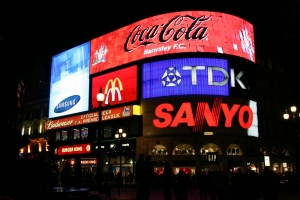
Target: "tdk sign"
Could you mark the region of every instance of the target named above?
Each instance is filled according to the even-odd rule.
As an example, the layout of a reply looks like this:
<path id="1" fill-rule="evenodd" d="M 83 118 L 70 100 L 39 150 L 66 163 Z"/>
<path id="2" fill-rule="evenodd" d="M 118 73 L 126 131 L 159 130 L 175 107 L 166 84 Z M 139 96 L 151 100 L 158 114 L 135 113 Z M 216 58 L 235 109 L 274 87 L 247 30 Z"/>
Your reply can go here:
<path id="1" fill-rule="evenodd" d="M 78 95 L 75 95 L 68 97 L 60 102 L 55 108 L 54 111 L 56 113 L 61 113 L 66 111 L 70 109 L 76 105 L 79 101 L 80 100 L 80 96 Z"/>
<path id="2" fill-rule="evenodd" d="M 243 76 L 244 72 L 240 71 L 236 74 L 233 68 L 229 70 L 227 60 L 223 59 L 203 58 L 183 58 L 181 59 L 176 59 L 166 60 L 148 63 L 143 64 L 143 99 L 165 96 L 184 95 L 193 95 L 197 94 L 204 95 L 208 95 L 229 96 L 229 87 L 239 87 L 243 89 L 247 89 L 240 79 Z"/>

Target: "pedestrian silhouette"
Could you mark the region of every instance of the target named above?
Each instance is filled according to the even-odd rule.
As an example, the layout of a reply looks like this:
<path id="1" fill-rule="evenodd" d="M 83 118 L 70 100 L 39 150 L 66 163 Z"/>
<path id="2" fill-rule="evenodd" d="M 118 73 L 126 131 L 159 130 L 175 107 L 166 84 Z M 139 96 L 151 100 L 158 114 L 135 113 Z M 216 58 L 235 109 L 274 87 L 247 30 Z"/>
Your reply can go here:
<path id="1" fill-rule="evenodd" d="M 246 176 L 243 174 L 241 169 L 239 167 L 238 170 L 236 174 L 234 174 L 233 179 L 233 185 L 234 195 L 234 199 L 238 200 L 243 199 L 245 199 L 246 187 Z"/>
<path id="2" fill-rule="evenodd" d="M 140 168 L 140 174 L 139 183 L 142 192 L 139 193 L 137 197 L 137 200 L 149 200 L 150 194 L 150 190 L 153 182 L 154 176 L 154 168 L 151 162 L 151 156 L 147 155 L 145 161 L 141 163 Z"/>
<path id="3" fill-rule="evenodd" d="M 180 170 L 177 176 L 176 184 L 175 185 L 174 189 L 176 197 L 176 200 L 186 200 L 187 198 L 187 178 L 185 174 L 182 170 Z"/>
<path id="4" fill-rule="evenodd" d="M 199 180 L 200 182 L 200 200 L 207 200 L 208 188 L 208 176 L 203 170 L 200 174 Z"/>
<path id="5" fill-rule="evenodd" d="M 67 161 L 61 173 L 61 184 L 63 187 L 70 186 L 71 182 L 71 166 L 70 162 Z"/>
<path id="6" fill-rule="evenodd" d="M 166 161 L 165 163 L 164 161 L 164 171 L 162 176 L 163 178 L 163 189 L 164 199 L 167 200 L 172 200 L 171 189 L 172 191 L 172 173 L 170 165 L 170 163 Z"/>
<path id="7" fill-rule="evenodd" d="M 141 164 L 144 160 L 144 154 L 139 154 L 139 157 L 137 161 L 136 162 L 136 176 L 137 190 L 137 194 L 136 199 L 138 199 L 142 197 L 143 196 L 142 192 L 143 194 L 143 190 L 140 183 L 141 175 Z"/>
<path id="8" fill-rule="evenodd" d="M 262 175 L 262 189 L 263 199 L 266 200 L 278 200 L 279 180 L 278 176 L 273 172 L 275 171 L 270 170 L 269 167 L 265 167 L 263 172 Z"/>

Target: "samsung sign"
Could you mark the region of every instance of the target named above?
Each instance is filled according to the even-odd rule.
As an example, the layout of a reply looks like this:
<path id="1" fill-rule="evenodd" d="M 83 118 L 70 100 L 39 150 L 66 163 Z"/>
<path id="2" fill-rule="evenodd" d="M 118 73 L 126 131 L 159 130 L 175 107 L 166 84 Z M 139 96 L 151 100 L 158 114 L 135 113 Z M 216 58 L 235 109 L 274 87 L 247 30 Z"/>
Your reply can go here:
<path id="1" fill-rule="evenodd" d="M 76 113 L 86 111 L 88 110 L 89 102 L 89 59 L 90 43 L 88 42 L 52 57 L 51 76 L 50 88 L 49 109 L 49 118 L 52 118 Z"/>
<path id="2" fill-rule="evenodd" d="M 182 58 L 180 59 L 176 59 L 166 60 L 148 63 L 143 64 L 143 99 L 166 96 L 183 95 L 193 95 L 197 94 L 202 95 L 210 95 L 229 96 L 229 87 L 241 87 L 243 90 L 247 88 L 241 80 L 241 78 L 245 72 L 241 71 L 237 72 L 232 69 L 228 68 L 228 62 L 224 59 L 200 58 Z"/>

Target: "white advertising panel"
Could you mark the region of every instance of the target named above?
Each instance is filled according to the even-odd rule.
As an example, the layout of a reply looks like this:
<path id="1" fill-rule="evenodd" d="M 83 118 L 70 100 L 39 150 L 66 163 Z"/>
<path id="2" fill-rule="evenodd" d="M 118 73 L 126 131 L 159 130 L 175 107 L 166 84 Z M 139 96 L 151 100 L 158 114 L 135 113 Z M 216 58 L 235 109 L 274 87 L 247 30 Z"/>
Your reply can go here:
<path id="1" fill-rule="evenodd" d="M 64 52 L 52 57 L 51 74 L 50 90 L 49 107 L 49 118 L 53 118 L 63 116 L 80 112 L 87 111 L 89 106 L 89 68 L 90 46 L 90 42 L 88 42 L 68 50 Z"/>

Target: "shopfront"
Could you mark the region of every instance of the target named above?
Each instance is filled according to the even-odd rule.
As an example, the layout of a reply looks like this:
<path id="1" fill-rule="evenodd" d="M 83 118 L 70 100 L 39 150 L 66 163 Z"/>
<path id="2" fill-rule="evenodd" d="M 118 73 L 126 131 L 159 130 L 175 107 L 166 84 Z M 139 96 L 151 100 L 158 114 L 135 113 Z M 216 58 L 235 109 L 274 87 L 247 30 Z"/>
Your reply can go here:
<path id="1" fill-rule="evenodd" d="M 134 138 L 128 138 L 124 139 L 104 140 L 101 144 L 101 151 L 103 166 L 103 173 L 107 173 L 116 175 L 120 170 L 121 167 L 122 175 L 124 177 L 126 177 L 130 172 L 134 174 L 136 173 L 135 167 L 136 159 L 135 161 L 136 155 L 136 139 Z"/>

